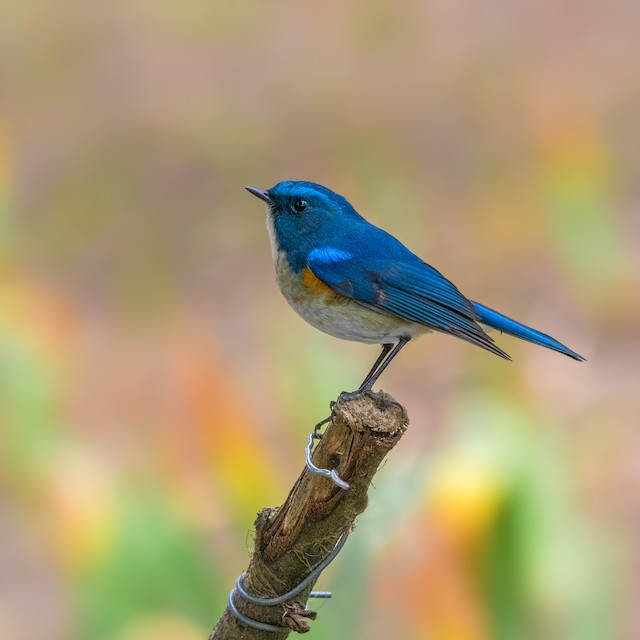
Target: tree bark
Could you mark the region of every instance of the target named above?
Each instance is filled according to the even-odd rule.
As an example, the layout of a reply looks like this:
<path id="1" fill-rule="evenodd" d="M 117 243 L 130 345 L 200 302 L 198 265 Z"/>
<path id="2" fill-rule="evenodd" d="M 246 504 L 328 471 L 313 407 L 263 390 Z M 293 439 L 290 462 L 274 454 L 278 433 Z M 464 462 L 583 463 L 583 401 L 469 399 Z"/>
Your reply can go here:
<path id="1" fill-rule="evenodd" d="M 327 556 L 344 533 L 352 529 L 355 519 L 367 507 L 367 490 L 384 457 L 396 444 L 406 430 L 408 419 L 404 408 L 386 394 L 354 394 L 342 393 L 333 407 L 331 423 L 313 453 L 312 462 L 320 468 L 336 469 L 340 477 L 351 485 L 348 490 L 340 489 L 328 478 L 311 472 L 305 467 L 282 506 L 274 509 L 268 507 L 259 512 L 255 525 L 255 546 L 244 583 L 245 589 L 254 596 L 273 597 L 286 593 L 300 583 L 309 573 L 311 568 Z M 292 630 L 303 633 L 309 630 L 308 619 L 315 619 L 315 612 L 305 610 L 305 603 L 313 585 L 309 585 L 303 592 L 283 604 L 268 607 L 248 602 L 237 596 L 234 601 L 239 611 L 251 619 L 283 627 L 282 631 L 272 632 L 250 628 L 238 620 L 228 606 L 208 640 L 284 640 Z"/>

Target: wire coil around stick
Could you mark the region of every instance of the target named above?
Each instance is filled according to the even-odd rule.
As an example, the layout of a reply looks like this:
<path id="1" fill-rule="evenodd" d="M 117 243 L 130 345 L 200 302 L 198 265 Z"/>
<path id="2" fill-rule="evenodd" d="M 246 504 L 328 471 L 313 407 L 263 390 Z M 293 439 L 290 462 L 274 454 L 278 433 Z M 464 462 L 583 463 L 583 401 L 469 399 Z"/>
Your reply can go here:
<path id="1" fill-rule="evenodd" d="M 348 530 L 340 537 L 332 550 L 324 559 L 314 566 L 309 574 L 295 587 L 283 595 L 270 598 L 262 598 L 248 593 L 244 587 L 243 583 L 247 574 L 243 573 L 238 578 L 235 586 L 229 594 L 228 603 L 229 608 L 233 614 L 239 621 L 248 626 L 260 630 L 274 632 L 288 631 L 288 627 L 266 623 L 251 619 L 240 612 L 235 603 L 235 597 L 239 596 L 246 601 L 263 606 L 275 606 L 283 603 L 292 598 L 309 586 L 336 557 L 346 542 L 349 535 Z M 332 598 L 331 592 L 311 592 L 309 598 Z"/>

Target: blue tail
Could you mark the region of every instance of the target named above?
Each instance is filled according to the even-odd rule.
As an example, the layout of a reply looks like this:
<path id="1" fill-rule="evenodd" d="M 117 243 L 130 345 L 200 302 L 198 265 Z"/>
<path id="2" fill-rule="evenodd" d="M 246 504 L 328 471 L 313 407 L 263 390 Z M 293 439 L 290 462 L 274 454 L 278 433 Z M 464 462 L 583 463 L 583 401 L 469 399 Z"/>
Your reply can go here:
<path id="1" fill-rule="evenodd" d="M 583 361 L 586 359 L 548 335 L 526 326 L 502 314 L 476 302 L 472 302 L 481 323 L 489 326 L 497 330 L 556 351 L 566 355 L 578 361 Z"/>

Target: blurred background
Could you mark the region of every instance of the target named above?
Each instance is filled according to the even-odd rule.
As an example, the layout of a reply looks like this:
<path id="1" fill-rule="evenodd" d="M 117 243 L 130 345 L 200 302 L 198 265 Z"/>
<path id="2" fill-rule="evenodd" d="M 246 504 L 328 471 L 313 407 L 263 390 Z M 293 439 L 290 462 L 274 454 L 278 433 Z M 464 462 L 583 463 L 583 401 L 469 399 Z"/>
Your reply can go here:
<path id="1" fill-rule="evenodd" d="M 377 2 L 117 1 L 111 2 L 5 2 L 0 31 L 0 638 L 8 640 L 193 640 L 205 637 L 224 609 L 227 593 L 248 562 L 252 524 L 259 508 L 281 504 L 302 467 L 306 435 L 341 390 L 356 386 L 377 355 L 377 348 L 338 341 L 309 327 L 288 308 L 275 285 L 262 207 L 242 187 L 269 187 L 283 179 L 313 179 L 343 194 L 373 222 L 393 232 L 470 296 L 551 334 L 587 357 L 585 365 L 503 335 L 496 338 L 515 360 L 510 364 L 445 335 L 425 338 L 406 349 L 382 379 L 382 386 L 407 407 L 411 428 L 379 474 L 356 532 L 318 586 L 333 590 L 310 634 L 315 639 L 603 639 L 640 637 L 640 430 L 640 186 L 639 4 L 630 0 Z"/>

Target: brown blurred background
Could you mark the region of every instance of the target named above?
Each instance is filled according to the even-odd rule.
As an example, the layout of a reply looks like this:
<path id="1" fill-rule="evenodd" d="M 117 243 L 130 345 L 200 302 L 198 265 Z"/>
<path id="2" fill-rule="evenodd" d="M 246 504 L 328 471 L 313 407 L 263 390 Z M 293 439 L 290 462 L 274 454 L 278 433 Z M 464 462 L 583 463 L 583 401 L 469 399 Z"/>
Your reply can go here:
<path id="1" fill-rule="evenodd" d="M 187 640 L 205 637 L 223 609 L 228 591 L 247 562 L 251 526 L 258 508 L 280 504 L 301 468 L 306 435 L 341 390 L 354 387 L 378 353 L 375 348 L 337 341 L 308 327 L 288 308 L 275 286 L 262 209 L 242 188 L 247 184 L 266 189 L 282 179 L 308 179 L 330 186 L 453 280 L 468 295 L 557 337 L 589 359 L 584 365 L 502 335 L 497 342 L 515 358 L 511 364 L 445 336 L 430 336 L 406 349 L 381 382 L 408 409 L 412 426 L 372 487 L 370 509 L 321 586 L 335 591 L 312 629 L 312 638 L 475 640 L 488 638 L 601 639 L 639 637 L 640 407 L 640 175 L 639 5 L 630 0 L 543 2 L 290 2 L 51 2 L 7 2 L 0 25 L 0 639 Z"/>

